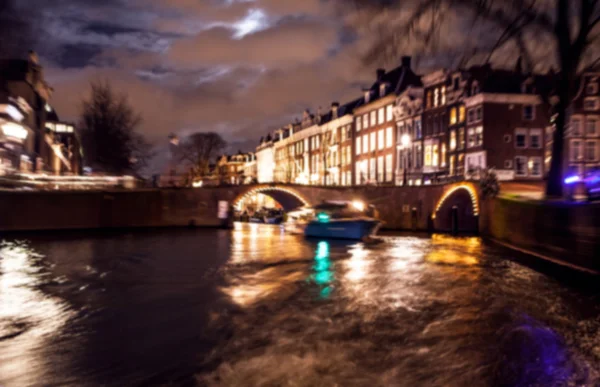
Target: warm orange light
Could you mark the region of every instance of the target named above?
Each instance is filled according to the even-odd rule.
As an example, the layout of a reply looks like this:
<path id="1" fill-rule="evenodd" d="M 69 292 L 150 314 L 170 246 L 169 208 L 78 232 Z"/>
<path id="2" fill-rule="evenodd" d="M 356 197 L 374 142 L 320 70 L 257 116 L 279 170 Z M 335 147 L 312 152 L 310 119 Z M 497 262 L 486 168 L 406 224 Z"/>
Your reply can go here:
<path id="1" fill-rule="evenodd" d="M 433 219 L 435 219 L 437 213 L 440 209 L 446 200 L 455 192 L 461 189 L 466 190 L 470 195 L 473 206 L 473 214 L 478 217 L 479 213 L 479 204 L 478 200 L 477 193 L 473 186 L 469 184 L 462 184 L 455 186 L 448 190 L 442 197 L 439 201 L 432 216 Z"/>
<path id="2" fill-rule="evenodd" d="M 293 196 L 303 203 L 304 206 L 310 206 L 309 202 L 305 199 L 298 193 L 292 190 L 282 187 L 272 187 L 268 186 L 266 187 L 258 187 L 251 190 L 247 192 L 234 201 L 234 207 L 238 208 L 241 202 L 242 202 L 246 199 L 248 199 L 257 194 L 262 193 L 267 193 L 270 191 L 275 191 L 284 192 L 289 194 Z"/>

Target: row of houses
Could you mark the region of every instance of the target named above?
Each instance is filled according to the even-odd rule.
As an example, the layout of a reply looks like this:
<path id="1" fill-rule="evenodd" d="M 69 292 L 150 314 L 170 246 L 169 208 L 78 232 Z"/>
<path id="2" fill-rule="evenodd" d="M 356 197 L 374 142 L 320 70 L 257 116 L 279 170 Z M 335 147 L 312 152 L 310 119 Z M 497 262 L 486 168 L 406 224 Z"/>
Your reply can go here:
<path id="1" fill-rule="evenodd" d="M 35 53 L 31 52 L 28 59 L 10 59 L 0 60 L 0 176 L 19 174 L 81 175 L 82 169 L 82 160 L 83 156 L 80 139 L 74 125 L 68 122 L 61 121 L 51 104 L 53 90 L 45 80 L 43 70 Z"/>
<path id="2" fill-rule="evenodd" d="M 476 178 L 482 169 L 494 168 L 500 180 L 542 180 L 549 171 L 553 130 L 550 100 L 554 74 L 533 75 L 522 72 L 519 60 L 514 70 L 493 69 L 490 65 L 476 66 L 467 69 L 443 70 L 420 76 L 412 70 L 410 57 L 404 57 L 400 66 L 390 71 L 378 68 L 374 83 L 363 91 L 359 98 L 344 104 L 333 102 L 327 111 L 311 114 L 308 110 L 303 113 L 302 119 L 278 129 L 261 139 L 255 154 L 256 179 L 260 184 L 273 182 L 324 185 L 420 185 L 455 179 Z M 580 78 L 576 97 L 570 111 L 565 154 L 565 166 L 571 173 L 584 174 L 600 166 L 600 112 L 599 73 L 589 72 Z"/>

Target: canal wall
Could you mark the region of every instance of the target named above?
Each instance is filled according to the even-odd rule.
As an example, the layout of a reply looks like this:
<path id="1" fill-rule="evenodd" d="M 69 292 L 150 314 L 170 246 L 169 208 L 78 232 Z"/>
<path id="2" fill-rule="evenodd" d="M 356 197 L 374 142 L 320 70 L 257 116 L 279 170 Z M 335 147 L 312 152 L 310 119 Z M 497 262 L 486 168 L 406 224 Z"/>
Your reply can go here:
<path id="1" fill-rule="evenodd" d="M 231 194 L 199 190 L 175 190 L 109 191 L 104 192 L 94 191 L 69 192 L 63 191 L 35 192 L 0 192 L 0 231 L 26 231 L 72 229 L 96 229 L 101 228 L 186 226 L 191 225 L 211 227 L 219 227 L 224 222 L 218 218 L 218 200 L 227 200 Z"/>
<path id="2" fill-rule="evenodd" d="M 482 203 L 482 213 L 480 219 L 480 230 L 482 235 L 525 251 L 533 253 L 542 258 L 568 265 L 600 272 L 600 203 L 545 203 L 533 201 L 524 201 L 505 198 L 497 198 L 492 200 L 487 200 Z"/>

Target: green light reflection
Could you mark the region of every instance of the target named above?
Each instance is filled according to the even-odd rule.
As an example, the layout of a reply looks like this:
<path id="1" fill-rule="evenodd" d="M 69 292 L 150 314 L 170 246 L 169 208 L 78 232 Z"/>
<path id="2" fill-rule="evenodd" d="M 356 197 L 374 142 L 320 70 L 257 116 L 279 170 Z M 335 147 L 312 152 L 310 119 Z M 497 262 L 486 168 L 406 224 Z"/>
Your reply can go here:
<path id="1" fill-rule="evenodd" d="M 329 243 L 325 241 L 318 242 L 315 258 L 315 263 L 313 267 L 314 272 L 311 277 L 314 282 L 318 285 L 320 289 L 319 298 L 324 299 L 328 298 L 331 294 L 333 288 L 329 285 L 334 281 L 334 274 L 331 269 L 332 263 L 330 259 L 330 254 Z"/>

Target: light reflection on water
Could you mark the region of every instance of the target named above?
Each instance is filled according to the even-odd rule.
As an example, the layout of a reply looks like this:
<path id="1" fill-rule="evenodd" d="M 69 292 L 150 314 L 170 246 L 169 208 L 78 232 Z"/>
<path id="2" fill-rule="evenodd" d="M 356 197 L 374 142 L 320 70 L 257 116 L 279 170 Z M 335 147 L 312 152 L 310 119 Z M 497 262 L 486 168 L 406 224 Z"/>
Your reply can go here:
<path id="1" fill-rule="evenodd" d="M 8 383 L 17 376 L 22 374 L 23 370 L 27 370 L 29 383 L 35 383 L 43 378 L 39 372 L 50 366 L 43 355 L 51 344 L 50 340 L 57 335 L 69 317 L 70 313 L 66 304 L 57 298 L 46 294 L 37 287 L 44 285 L 45 278 L 48 274 L 44 266 L 43 257 L 25 244 L 9 243 L 3 243 L 0 250 L 0 383 L 3 379 Z"/>
<path id="2" fill-rule="evenodd" d="M 413 386 L 556 385 L 560 382 L 589 386 L 598 384 L 600 313 L 596 292 L 571 288 L 546 275 L 506 259 L 512 253 L 486 245 L 478 238 L 383 236 L 375 244 L 307 239 L 283 233 L 278 226 L 237 224 L 232 231 L 193 230 L 93 237 L 22 243 L 8 242 L 0 247 L 0 385 L 15 386 L 44 384 L 125 386 L 132 385 L 299 386 Z"/>

